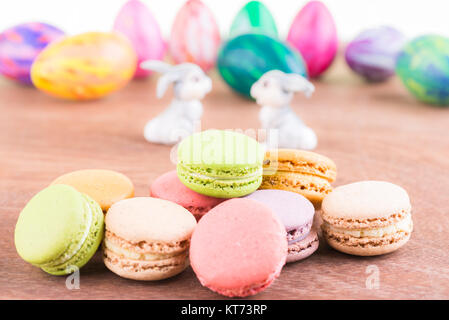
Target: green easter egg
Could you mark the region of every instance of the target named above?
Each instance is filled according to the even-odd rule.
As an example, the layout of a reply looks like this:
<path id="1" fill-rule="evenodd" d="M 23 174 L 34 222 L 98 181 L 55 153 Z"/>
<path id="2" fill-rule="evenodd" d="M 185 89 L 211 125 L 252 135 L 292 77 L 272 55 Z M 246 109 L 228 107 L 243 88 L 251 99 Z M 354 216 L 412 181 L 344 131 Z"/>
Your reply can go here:
<path id="1" fill-rule="evenodd" d="M 279 70 L 288 73 L 296 73 L 301 75 L 307 77 L 306 67 L 300 54 L 294 49 L 288 45 L 278 40 L 263 34 L 243 34 L 232 39 L 226 42 L 220 49 L 217 62 L 217 66 L 220 74 L 226 83 L 234 90 L 250 98 L 250 90 L 252 85 L 265 73 L 271 70 Z"/>
<path id="2" fill-rule="evenodd" d="M 416 38 L 405 45 L 396 62 L 396 72 L 408 90 L 419 100 L 427 103 L 445 106 L 449 106 L 449 39 L 445 37 L 434 35 L 429 35 Z"/>
<path id="3" fill-rule="evenodd" d="M 269 35 L 274 37 L 278 37 L 278 31 L 273 17 L 267 7 L 262 3 L 258 1 L 250 1 L 240 10 L 234 19 L 230 29 L 230 37 L 234 37 L 240 34 L 247 33 L 261 33 Z"/>

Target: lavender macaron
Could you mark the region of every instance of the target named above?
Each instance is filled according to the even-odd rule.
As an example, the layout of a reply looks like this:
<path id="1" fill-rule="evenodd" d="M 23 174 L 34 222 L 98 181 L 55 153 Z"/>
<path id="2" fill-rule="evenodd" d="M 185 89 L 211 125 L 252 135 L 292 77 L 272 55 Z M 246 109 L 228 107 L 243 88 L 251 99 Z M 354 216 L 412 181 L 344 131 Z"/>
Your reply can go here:
<path id="1" fill-rule="evenodd" d="M 315 210 L 313 205 L 308 199 L 297 193 L 287 191 L 266 189 L 264 190 L 258 190 L 244 198 L 252 199 L 265 205 L 275 212 L 285 226 L 287 232 L 288 250 L 287 263 L 305 259 L 317 250 L 319 243 L 318 236 L 316 232 L 312 227 Z"/>

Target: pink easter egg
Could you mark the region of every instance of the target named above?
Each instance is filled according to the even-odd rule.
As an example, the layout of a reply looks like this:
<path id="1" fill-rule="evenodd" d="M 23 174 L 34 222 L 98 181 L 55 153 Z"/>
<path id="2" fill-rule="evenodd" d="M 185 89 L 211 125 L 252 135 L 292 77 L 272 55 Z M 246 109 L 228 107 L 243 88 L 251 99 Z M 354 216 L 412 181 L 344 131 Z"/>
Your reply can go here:
<path id="1" fill-rule="evenodd" d="M 185 3 L 176 16 L 172 29 L 169 43 L 170 51 L 172 57 L 176 63 L 191 62 L 197 64 L 205 71 L 207 71 L 214 67 L 216 61 L 218 49 L 220 45 L 220 35 L 218 26 L 212 13 L 200 0 L 190 0 Z"/>
<path id="2" fill-rule="evenodd" d="M 309 76 L 316 77 L 323 73 L 331 64 L 335 57 L 337 52 L 338 44 L 337 32 L 334 20 L 331 14 L 325 5 L 319 1 L 309 1 L 300 11 L 295 18 L 288 33 L 287 41 L 297 49 L 299 50 L 307 65 Z"/>
<path id="3" fill-rule="evenodd" d="M 162 60 L 164 56 L 166 48 L 165 44 L 163 40 L 159 26 L 157 22 L 145 4 L 138 0 L 130 0 L 122 7 L 115 20 L 113 29 L 125 35 L 131 42 L 136 52 L 138 60 L 138 66 L 134 75 L 135 78 L 144 77 L 150 74 L 152 72 L 140 68 L 140 62 L 147 60 Z"/>

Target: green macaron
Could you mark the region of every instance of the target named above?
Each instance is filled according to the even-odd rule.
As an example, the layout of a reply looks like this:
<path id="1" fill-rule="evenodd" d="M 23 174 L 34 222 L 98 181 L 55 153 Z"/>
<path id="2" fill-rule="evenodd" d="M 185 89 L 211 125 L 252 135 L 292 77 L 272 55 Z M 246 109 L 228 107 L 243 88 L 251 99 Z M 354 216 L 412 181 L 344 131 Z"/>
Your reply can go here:
<path id="1" fill-rule="evenodd" d="M 261 183 L 262 179 L 262 166 L 264 153 L 261 145 L 255 140 L 243 134 L 229 131 L 217 130 L 208 130 L 201 132 L 195 133 L 181 141 L 178 148 L 178 157 L 177 170 L 178 176 L 182 183 L 191 189 L 201 194 L 221 198 L 230 198 L 243 196 L 257 190 Z"/>
<path id="2" fill-rule="evenodd" d="M 26 261 L 42 269 L 49 274 L 58 275 L 64 275 L 72 272 L 86 264 L 94 254 L 102 241 L 104 232 L 104 217 L 101 208 L 95 201 L 71 187 L 66 185 L 53 185 L 41 191 L 32 198 L 21 212 L 15 228 L 15 244 L 18 254 Z"/>

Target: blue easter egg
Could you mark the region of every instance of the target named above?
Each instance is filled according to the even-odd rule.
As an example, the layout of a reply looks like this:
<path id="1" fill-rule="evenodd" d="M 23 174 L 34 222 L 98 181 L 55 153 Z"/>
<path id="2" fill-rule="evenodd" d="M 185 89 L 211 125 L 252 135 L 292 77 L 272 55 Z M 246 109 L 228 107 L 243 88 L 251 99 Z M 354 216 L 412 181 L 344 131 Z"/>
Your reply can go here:
<path id="1" fill-rule="evenodd" d="M 427 103 L 445 106 L 449 105 L 449 39 L 445 37 L 434 35 L 428 35 L 419 37 L 407 43 L 398 57 L 396 63 L 396 72 L 408 90 L 419 100 Z"/>
<path id="2" fill-rule="evenodd" d="M 44 23 L 34 22 L 30 23 L 24 23 L 8 29 L 0 33 L 0 73 L 7 77 L 25 84 L 31 84 L 30 73 L 31 66 L 38 54 L 50 43 L 62 37 L 65 33 L 57 28 Z"/>
<path id="3" fill-rule="evenodd" d="M 301 75 L 307 77 L 306 67 L 300 54 L 288 45 L 267 35 L 261 34 L 243 34 L 231 39 L 223 45 L 219 52 L 217 66 L 220 74 L 226 83 L 234 90 L 250 98 L 250 89 L 253 83 L 257 81 L 265 72 L 272 70 L 279 70 L 288 73 L 296 73 Z"/>

